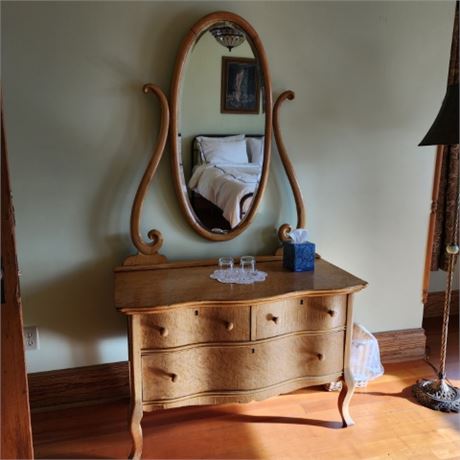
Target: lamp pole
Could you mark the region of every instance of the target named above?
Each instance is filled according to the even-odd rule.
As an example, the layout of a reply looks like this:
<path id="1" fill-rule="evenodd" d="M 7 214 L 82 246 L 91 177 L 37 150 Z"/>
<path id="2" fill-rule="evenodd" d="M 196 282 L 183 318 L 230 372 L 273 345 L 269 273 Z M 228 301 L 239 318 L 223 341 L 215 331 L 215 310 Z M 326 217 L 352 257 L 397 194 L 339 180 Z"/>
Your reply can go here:
<path id="1" fill-rule="evenodd" d="M 449 320 L 451 303 L 452 286 L 454 274 L 459 252 L 458 237 L 459 203 L 459 197 L 458 194 L 456 198 L 455 217 L 455 223 L 453 227 L 453 235 L 451 235 L 450 243 L 446 246 L 446 250 L 448 259 L 448 266 L 445 295 L 443 312 L 443 316 L 440 357 L 440 365 L 437 379 L 427 380 L 423 379 L 418 381 L 412 388 L 413 393 L 418 402 L 425 406 L 435 410 L 458 412 L 460 411 L 460 389 L 450 384 L 446 375 L 446 358 Z"/>

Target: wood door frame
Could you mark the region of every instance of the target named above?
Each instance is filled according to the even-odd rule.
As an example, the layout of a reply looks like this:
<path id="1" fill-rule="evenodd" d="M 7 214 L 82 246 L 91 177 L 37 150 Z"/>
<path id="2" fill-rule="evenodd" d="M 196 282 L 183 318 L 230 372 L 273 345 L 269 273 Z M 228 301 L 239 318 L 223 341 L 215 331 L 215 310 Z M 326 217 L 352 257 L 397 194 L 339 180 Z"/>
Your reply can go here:
<path id="1" fill-rule="evenodd" d="M 23 332 L 22 307 L 20 293 L 18 264 L 17 260 L 15 236 L 15 222 L 9 175 L 3 111 L 1 108 L 1 226 L 2 278 L 1 331 L 1 443 L 0 459 L 34 459 L 30 413 L 27 375 L 26 371 Z"/>
<path id="2" fill-rule="evenodd" d="M 439 200 L 440 185 L 442 166 L 444 158 L 445 150 L 444 146 L 437 146 L 432 191 L 432 199 L 429 219 L 427 240 L 426 247 L 424 272 L 423 273 L 422 300 L 424 306 L 428 300 L 430 280 L 431 278 L 431 272 L 432 254 L 438 208 Z"/>

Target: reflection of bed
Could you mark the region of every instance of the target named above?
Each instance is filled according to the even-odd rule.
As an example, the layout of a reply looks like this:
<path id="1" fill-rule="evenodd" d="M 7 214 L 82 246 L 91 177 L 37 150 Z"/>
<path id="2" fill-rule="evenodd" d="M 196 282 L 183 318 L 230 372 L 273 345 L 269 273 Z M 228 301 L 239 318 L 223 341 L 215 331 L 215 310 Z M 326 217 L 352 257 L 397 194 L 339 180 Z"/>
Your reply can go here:
<path id="1" fill-rule="evenodd" d="M 236 227 L 247 214 L 251 206 L 260 179 L 263 155 L 263 135 L 244 135 L 224 136 L 212 135 L 208 136 L 201 135 L 194 138 L 192 144 L 192 176 L 188 184 L 190 192 L 191 203 L 198 218 L 207 228 L 225 230 Z"/>

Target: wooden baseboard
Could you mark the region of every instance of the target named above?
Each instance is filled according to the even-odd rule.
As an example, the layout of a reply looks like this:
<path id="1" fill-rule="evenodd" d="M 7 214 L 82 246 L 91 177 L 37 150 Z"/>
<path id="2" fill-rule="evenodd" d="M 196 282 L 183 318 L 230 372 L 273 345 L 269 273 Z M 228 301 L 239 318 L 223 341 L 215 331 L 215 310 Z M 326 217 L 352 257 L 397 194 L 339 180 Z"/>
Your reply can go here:
<path id="1" fill-rule="evenodd" d="M 424 307 L 424 318 L 437 317 L 442 316 L 443 312 L 445 296 L 445 291 L 440 291 L 438 292 L 432 292 L 428 293 L 427 301 Z M 452 291 L 451 306 L 451 315 L 459 315 L 459 290 Z"/>
<path id="2" fill-rule="evenodd" d="M 129 370 L 127 361 L 119 362 L 43 372 L 33 373 L 28 374 L 30 404 L 32 411 L 46 410 L 52 408 L 88 405 L 129 398 Z"/>
<path id="3" fill-rule="evenodd" d="M 414 329 L 410 329 L 382 332 L 378 332 L 374 334 L 378 341 L 379 345 L 382 363 L 389 363 L 411 361 L 413 360 L 424 359 L 425 355 L 426 341 L 426 336 L 423 328 L 418 328 Z"/>
<path id="4" fill-rule="evenodd" d="M 31 408 L 34 412 L 66 407 L 88 405 L 129 398 L 129 371 L 127 361 L 113 363 L 43 372 L 28 374 L 30 401 Z M 424 330 L 420 328 L 375 333 L 378 340 L 383 363 L 423 359 L 425 355 L 425 347 L 426 339 Z"/>

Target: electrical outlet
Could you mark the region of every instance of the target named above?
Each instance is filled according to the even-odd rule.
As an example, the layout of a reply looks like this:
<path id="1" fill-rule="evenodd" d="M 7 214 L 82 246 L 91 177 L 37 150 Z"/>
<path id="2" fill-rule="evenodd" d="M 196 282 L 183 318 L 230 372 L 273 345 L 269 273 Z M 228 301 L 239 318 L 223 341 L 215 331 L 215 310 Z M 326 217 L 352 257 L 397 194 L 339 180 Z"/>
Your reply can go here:
<path id="1" fill-rule="evenodd" d="M 35 350 L 39 349 L 39 343 L 38 328 L 35 326 L 29 326 L 23 328 L 23 334 L 24 340 L 25 350 Z"/>

